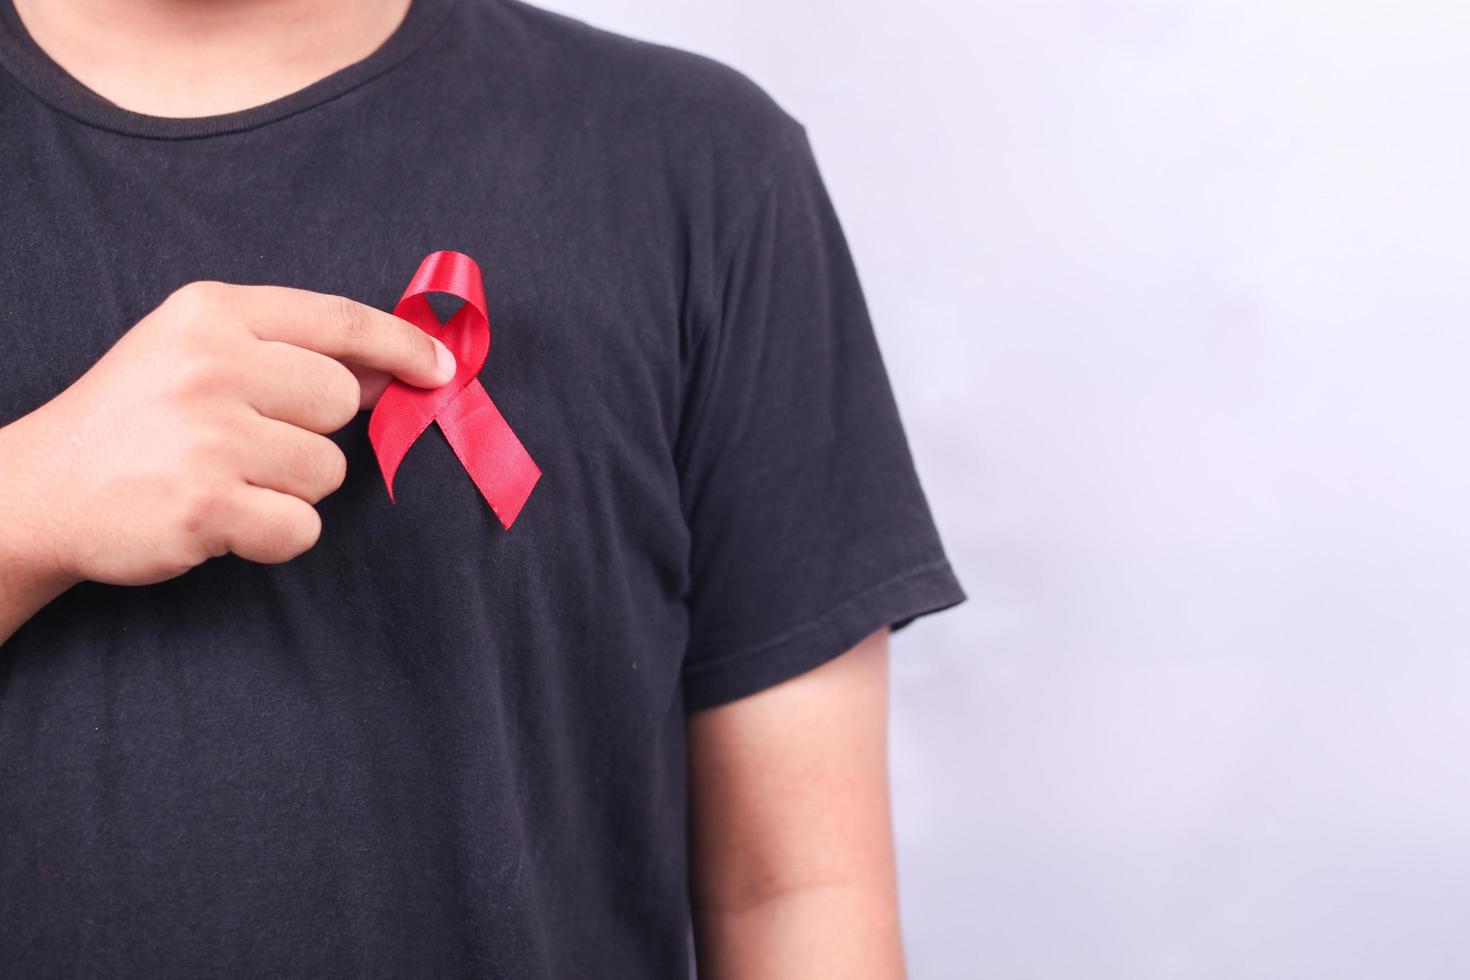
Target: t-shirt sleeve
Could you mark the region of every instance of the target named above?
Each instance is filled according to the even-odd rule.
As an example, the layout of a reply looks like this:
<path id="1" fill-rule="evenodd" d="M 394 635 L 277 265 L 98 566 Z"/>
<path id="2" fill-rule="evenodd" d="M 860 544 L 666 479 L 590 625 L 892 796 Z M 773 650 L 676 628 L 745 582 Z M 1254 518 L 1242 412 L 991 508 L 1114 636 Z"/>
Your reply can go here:
<path id="1" fill-rule="evenodd" d="M 678 453 L 682 501 L 690 533 L 690 638 L 682 673 L 686 710 L 698 710 L 745 696 L 825 663 L 883 626 L 901 628 L 919 616 L 953 606 L 965 598 L 940 541 L 911 456 L 852 258 L 804 130 L 797 126 L 769 180 L 716 267 L 716 296 L 691 353 Z"/>

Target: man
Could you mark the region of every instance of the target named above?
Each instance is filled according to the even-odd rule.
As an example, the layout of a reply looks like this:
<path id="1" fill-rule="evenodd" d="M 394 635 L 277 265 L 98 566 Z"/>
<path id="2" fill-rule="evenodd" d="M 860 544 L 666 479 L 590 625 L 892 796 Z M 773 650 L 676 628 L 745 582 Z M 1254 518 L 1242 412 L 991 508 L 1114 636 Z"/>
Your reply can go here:
<path id="1" fill-rule="evenodd" d="M 718 64 L 502 0 L 0 0 L 0 230 L 0 972 L 7 976 L 366 976 L 643 977 L 688 975 L 690 927 L 702 976 L 891 977 L 902 974 L 885 775 L 887 630 L 960 600 L 912 465 L 850 259 L 802 127 L 744 78 Z M 429 324 L 388 314 L 423 257 L 441 248 L 469 255 L 482 269 L 493 345 L 472 372 L 541 474 L 513 520 L 491 508 L 439 427 L 413 440 L 387 495 L 365 412 L 381 398 L 439 391 L 460 367 Z"/>

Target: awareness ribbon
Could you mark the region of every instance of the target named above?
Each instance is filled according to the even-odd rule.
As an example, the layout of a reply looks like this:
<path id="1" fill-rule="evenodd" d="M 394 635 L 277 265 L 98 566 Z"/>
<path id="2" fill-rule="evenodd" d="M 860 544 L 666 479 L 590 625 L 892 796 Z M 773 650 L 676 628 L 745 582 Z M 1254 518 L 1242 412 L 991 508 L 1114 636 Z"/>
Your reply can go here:
<path id="1" fill-rule="evenodd" d="M 432 422 L 436 422 L 479 491 L 507 530 L 515 521 L 541 473 L 478 379 L 490 346 L 490 332 L 481 270 L 471 257 L 454 251 L 437 251 L 424 258 L 393 312 L 443 342 L 455 356 L 459 370 L 451 381 L 435 389 L 421 389 L 393 379 L 369 416 L 368 434 L 392 501 L 394 476 L 409 449 Z M 448 293 L 465 301 L 447 322 L 440 322 L 425 297 L 432 292 Z"/>

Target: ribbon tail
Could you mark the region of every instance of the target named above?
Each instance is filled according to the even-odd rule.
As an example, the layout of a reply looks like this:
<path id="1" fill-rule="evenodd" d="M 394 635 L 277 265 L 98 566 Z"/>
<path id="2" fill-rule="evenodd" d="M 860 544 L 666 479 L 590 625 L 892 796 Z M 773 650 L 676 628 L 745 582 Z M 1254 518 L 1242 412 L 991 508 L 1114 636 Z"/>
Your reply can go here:
<path id="1" fill-rule="evenodd" d="M 381 396 L 369 419 L 368 435 L 391 501 L 395 501 L 393 485 L 397 469 L 413 444 L 433 420 L 433 405 L 426 402 L 425 393 L 394 380 Z"/>
<path id="2" fill-rule="evenodd" d="M 475 380 L 466 386 L 436 418 L 450 445 L 484 498 L 507 531 L 515 521 L 541 475 L 541 471 L 512 430 L 479 381 Z"/>

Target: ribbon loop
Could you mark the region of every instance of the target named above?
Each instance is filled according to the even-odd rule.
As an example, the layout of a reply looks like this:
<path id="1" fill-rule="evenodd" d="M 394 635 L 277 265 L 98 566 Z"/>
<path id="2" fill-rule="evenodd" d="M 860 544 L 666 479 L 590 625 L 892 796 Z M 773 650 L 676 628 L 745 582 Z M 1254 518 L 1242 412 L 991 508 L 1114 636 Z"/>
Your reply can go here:
<path id="1" fill-rule="evenodd" d="M 431 423 L 437 423 L 486 502 L 506 529 L 512 526 L 541 473 L 478 379 L 489 350 L 490 334 L 481 270 L 471 257 L 454 251 L 437 251 L 424 258 L 393 312 L 443 342 L 457 358 L 458 370 L 453 380 L 436 389 L 419 389 L 394 379 L 383 393 L 369 418 L 368 433 L 390 496 L 394 500 L 394 477 L 409 449 Z M 428 293 L 441 292 L 461 298 L 465 304 L 442 324 L 427 302 Z"/>

